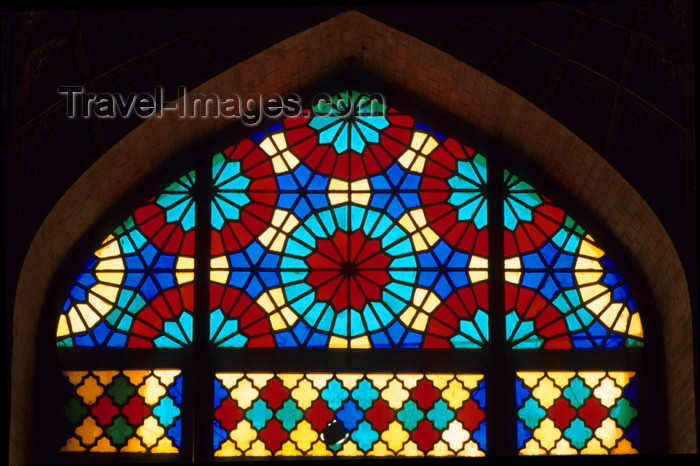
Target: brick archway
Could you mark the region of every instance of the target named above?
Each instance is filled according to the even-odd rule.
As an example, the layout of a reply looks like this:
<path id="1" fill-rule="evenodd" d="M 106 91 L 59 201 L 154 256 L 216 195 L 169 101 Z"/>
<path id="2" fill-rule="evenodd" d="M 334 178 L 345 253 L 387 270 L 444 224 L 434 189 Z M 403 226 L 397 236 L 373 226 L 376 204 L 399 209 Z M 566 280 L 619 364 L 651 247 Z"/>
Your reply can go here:
<path id="1" fill-rule="evenodd" d="M 660 221 L 638 193 L 599 155 L 562 125 L 525 99 L 465 64 L 412 37 L 355 12 L 347 12 L 283 41 L 217 76 L 201 86 L 196 91 L 222 93 L 272 92 L 287 93 L 309 86 L 352 57 L 359 66 L 376 74 L 388 83 L 440 107 L 492 139 L 497 140 L 546 172 L 599 217 L 637 263 L 659 311 L 663 330 L 664 359 L 667 382 L 669 447 L 675 454 L 696 452 L 696 438 L 691 307 L 686 278 L 678 255 Z M 34 359 L 39 317 L 54 274 L 70 250 L 109 207 L 116 203 L 132 188 L 186 147 L 215 133 L 229 123 L 226 119 L 179 119 L 171 112 L 163 118 L 146 121 L 109 150 L 67 191 L 44 221 L 33 241 L 21 272 L 15 302 L 10 448 L 12 464 L 24 462 L 29 458 L 32 411 L 31 389 L 36 363 Z"/>

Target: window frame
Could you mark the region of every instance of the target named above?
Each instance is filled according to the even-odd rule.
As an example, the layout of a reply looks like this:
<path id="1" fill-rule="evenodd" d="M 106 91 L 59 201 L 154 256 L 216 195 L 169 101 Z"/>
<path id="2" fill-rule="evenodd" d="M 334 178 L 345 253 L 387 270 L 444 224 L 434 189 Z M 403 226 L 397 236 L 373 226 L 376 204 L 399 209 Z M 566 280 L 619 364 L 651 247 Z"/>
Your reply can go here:
<path id="1" fill-rule="evenodd" d="M 514 379 L 517 370 L 634 370 L 639 378 L 640 395 L 641 453 L 665 451 L 665 435 L 651 434 L 646 426 L 654 424 L 653 419 L 663 419 L 664 401 L 662 378 L 662 359 L 657 312 L 631 261 L 618 246 L 607 229 L 555 181 L 526 162 L 520 154 L 500 141 L 480 135 L 439 108 L 397 91 L 386 92 L 387 87 L 379 84 L 391 106 L 473 148 L 487 157 L 489 221 L 489 343 L 481 349 L 309 349 L 297 348 L 247 349 L 217 348 L 209 340 L 208 298 L 209 264 L 209 218 L 211 179 L 211 156 L 261 128 L 228 127 L 219 137 L 184 149 L 179 157 L 128 194 L 118 206 L 113 207 L 73 250 L 54 282 L 54 288 L 43 316 L 48 325 L 41 325 L 43 337 L 55 342 L 55 320 L 67 288 L 82 265 L 81 259 L 91 254 L 95 248 L 140 202 L 157 193 L 185 170 L 195 169 L 196 257 L 207 258 L 195 261 L 195 315 L 206 316 L 195 320 L 191 347 L 153 349 L 101 348 L 53 348 L 42 356 L 48 364 L 39 364 L 35 397 L 41 397 L 40 385 L 51 383 L 68 364 L 71 369 L 180 368 L 184 377 L 183 402 L 183 440 L 180 454 L 152 454 L 146 459 L 143 454 L 60 453 L 59 457 L 67 462 L 176 461 L 209 461 L 213 459 L 211 444 L 212 402 L 214 373 L 220 370 L 337 372 L 376 371 L 470 371 L 484 374 L 487 390 L 487 456 L 516 456 Z M 538 191 L 552 199 L 587 229 L 614 261 L 640 306 L 645 334 L 643 348 L 546 350 L 508 348 L 506 343 L 503 304 L 504 269 L 502 260 L 491 260 L 493 256 L 502 257 L 504 183 L 502 173 L 506 166 Z M 377 81 L 353 78 L 331 86 L 327 81 L 314 89 L 330 93 L 329 88 L 377 88 Z M 54 432 L 51 422 L 63 422 L 59 412 L 52 417 L 35 419 L 47 432 Z M 49 395 L 49 405 L 62 406 L 55 395 Z M 63 439 L 54 439 L 59 449 Z M 202 428 L 207 429 L 208 435 L 199 434 Z M 211 383 L 194 383 L 204 378 Z M 303 95 L 307 97 L 314 91 L 306 90 Z M 350 86 L 349 81 L 363 84 Z M 188 437 L 187 432 L 198 433 Z"/>

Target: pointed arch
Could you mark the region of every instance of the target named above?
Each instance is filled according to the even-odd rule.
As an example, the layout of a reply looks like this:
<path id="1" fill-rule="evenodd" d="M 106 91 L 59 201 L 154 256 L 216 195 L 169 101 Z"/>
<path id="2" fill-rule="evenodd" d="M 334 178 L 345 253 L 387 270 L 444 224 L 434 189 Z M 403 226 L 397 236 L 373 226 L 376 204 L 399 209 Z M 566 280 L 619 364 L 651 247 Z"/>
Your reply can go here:
<path id="1" fill-rule="evenodd" d="M 639 194 L 599 155 L 565 127 L 519 95 L 458 60 L 418 40 L 352 10 L 287 39 L 215 77 L 198 88 L 197 92 L 269 92 L 284 93 L 302 89 L 324 77 L 330 71 L 342 68 L 351 59 L 390 84 L 439 107 L 540 168 L 582 202 L 613 233 L 635 262 L 659 311 L 667 386 L 669 451 L 675 453 L 696 452 L 695 406 L 690 303 L 687 281 L 676 250 L 658 218 Z M 174 113 L 146 121 L 110 149 L 66 192 L 43 222 L 32 243 L 21 270 L 15 301 L 10 447 L 12 462 L 30 461 L 32 391 L 37 365 L 33 357 L 39 333 L 39 323 L 52 278 L 75 244 L 111 205 L 123 197 L 129 190 L 186 148 L 219 131 L 228 122 L 224 119 L 178 119 Z"/>

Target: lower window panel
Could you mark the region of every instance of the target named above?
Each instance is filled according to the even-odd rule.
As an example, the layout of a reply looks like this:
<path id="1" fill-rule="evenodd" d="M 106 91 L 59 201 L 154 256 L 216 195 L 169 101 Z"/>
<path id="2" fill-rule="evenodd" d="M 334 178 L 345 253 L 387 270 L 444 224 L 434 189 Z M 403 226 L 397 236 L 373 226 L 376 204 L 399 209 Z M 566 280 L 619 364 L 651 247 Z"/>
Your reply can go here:
<path id="1" fill-rule="evenodd" d="M 517 436 L 518 452 L 523 455 L 630 454 L 638 453 L 640 438 L 638 414 L 638 395 L 637 378 L 635 372 L 615 372 L 593 371 L 581 372 L 560 371 L 556 372 L 518 372 L 516 380 Z"/>
<path id="2" fill-rule="evenodd" d="M 75 452 L 87 451 L 105 453 L 121 452 L 128 453 L 176 453 L 180 451 L 182 435 L 182 376 L 180 370 L 117 370 L 63 371 L 67 380 L 68 400 L 64 412 L 70 429 L 67 441 L 60 451 Z"/>
<path id="3" fill-rule="evenodd" d="M 214 426 L 213 443 L 214 455 L 222 457 L 241 456 L 261 457 L 287 456 L 483 456 L 486 451 L 485 384 L 483 374 L 298 373 L 217 373 L 214 386 Z"/>

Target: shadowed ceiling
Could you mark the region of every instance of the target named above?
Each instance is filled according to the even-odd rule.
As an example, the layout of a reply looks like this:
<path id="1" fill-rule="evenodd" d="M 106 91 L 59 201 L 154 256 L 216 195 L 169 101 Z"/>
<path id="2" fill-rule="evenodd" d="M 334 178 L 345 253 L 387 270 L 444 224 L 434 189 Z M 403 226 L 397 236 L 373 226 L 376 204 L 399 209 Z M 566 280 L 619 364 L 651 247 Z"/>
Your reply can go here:
<path id="1" fill-rule="evenodd" d="M 525 97 L 554 117 L 607 159 L 643 196 L 667 228 L 685 267 L 691 290 L 695 290 L 695 169 L 693 140 L 692 49 L 692 20 L 691 1 L 498 3 L 439 6 L 357 6 L 352 8 L 424 41 L 474 67 Z M 66 119 L 66 101 L 56 90 L 62 84 L 84 85 L 89 92 L 152 92 L 156 85 L 171 90 L 183 85 L 191 90 L 218 73 L 292 35 L 339 14 L 344 8 L 248 8 L 244 9 L 97 11 L 42 11 L 2 13 L 3 110 L 6 283 L 9 310 L 12 306 L 12 297 L 21 265 L 36 230 L 61 195 L 96 159 L 143 120 Z"/>

